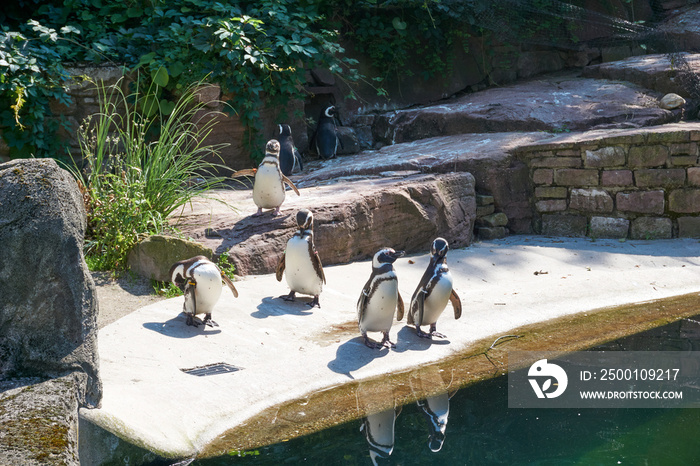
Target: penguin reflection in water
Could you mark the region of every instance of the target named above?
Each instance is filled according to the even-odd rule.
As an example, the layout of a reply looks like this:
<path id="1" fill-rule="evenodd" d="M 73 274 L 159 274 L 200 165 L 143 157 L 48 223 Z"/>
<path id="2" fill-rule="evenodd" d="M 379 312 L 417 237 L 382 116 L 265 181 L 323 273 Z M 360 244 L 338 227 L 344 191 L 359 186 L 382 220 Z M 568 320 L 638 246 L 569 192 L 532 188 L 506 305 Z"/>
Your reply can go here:
<path id="1" fill-rule="evenodd" d="M 400 405 L 398 408 L 391 408 L 381 412 L 369 414 L 363 420 L 360 430 L 364 434 L 368 444 L 370 457 L 373 464 L 376 465 L 380 464 L 380 460 L 387 460 L 393 452 L 395 441 L 395 423 L 397 418 L 401 412 L 402 408 Z"/>
<path id="2" fill-rule="evenodd" d="M 170 275 L 172 282 L 184 292 L 184 298 L 183 311 L 187 317 L 186 324 L 197 327 L 200 323 L 194 317 L 199 314 L 205 314 L 205 319 L 200 322 L 207 326 L 219 326 L 211 318 L 213 308 L 218 301 L 222 291 L 222 280 L 231 290 L 234 296 L 238 298 L 238 293 L 232 281 L 212 262 L 204 256 L 196 256 L 192 258 L 176 262 L 170 269 Z"/>
<path id="3" fill-rule="evenodd" d="M 258 208 L 257 213 L 253 216 L 258 216 L 262 215 L 262 209 L 274 209 L 272 215 L 275 216 L 279 214 L 280 208 L 286 197 L 285 188 L 285 184 L 289 185 L 296 194 L 301 195 L 290 179 L 282 173 L 279 163 L 280 143 L 273 139 L 267 142 L 265 156 L 257 169 L 246 169 L 235 172 L 230 176 L 235 177 L 251 175 L 255 176 L 253 188 L 253 199 Z"/>
<path id="4" fill-rule="evenodd" d="M 411 299 L 407 319 L 408 325 L 415 325 L 417 336 L 425 338 L 430 338 L 434 337 L 445 338 L 445 335 L 436 332 L 436 323 L 439 317 L 446 307 L 448 300 L 452 303 L 455 319 L 461 318 L 462 309 L 460 300 L 453 288 L 453 280 L 446 262 L 446 254 L 449 248 L 447 241 L 442 238 L 436 238 L 433 242 L 431 248 L 431 256 L 429 264 Z M 430 325 L 429 333 L 423 332 L 419 327 L 423 325 Z"/>
<path id="5" fill-rule="evenodd" d="M 309 304 L 312 308 L 316 306 L 320 307 L 319 296 L 326 281 L 321 261 L 315 248 L 313 236 L 313 213 L 306 209 L 302 209 L 296 214 L 296 219 L 299 230 L 288 240 L 286 248 L 278 264 L 275 277 L 280 282 L 284 273 L 290 290 L 290 294 L 280 297 L 286 301 L 295 301 L 295 293 L 299 293 L 313 296 L 313 300 Z"/>
<path id="6" fill-rule="evenodd" d="M 389 340 L 389 332 L 393 323 L 394 311 L 397 310 L 397 320 L 402 320 L 404 312 L 404 304 L 398 289 L 398 280 L 392 264 L 404 255 L 404 251 L 396 251 L 390 248 L 383 248 L 374 255 L 372 263 L 372 272 L 361 293 L 357 304 L 358 324 L 366 345 L 371 348 L 377 348 L 386 347 L 393 348 L 397 346 Z M 367 338 L 367 331 L 383 332 L 383 339 L 379 344 Z"/>

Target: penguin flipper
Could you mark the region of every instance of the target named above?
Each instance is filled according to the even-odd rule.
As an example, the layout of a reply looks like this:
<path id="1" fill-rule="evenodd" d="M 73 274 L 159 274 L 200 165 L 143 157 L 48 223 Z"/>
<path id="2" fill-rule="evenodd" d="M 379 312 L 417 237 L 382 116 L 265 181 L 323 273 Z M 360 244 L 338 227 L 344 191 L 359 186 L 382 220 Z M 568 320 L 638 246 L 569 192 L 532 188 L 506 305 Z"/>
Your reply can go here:
<path id="1" fill-rule="evenodd" d="M 400 294 L 397 289 L 397 321 L 401 321 L 403 318 L 405 310 L 405 308 L 403 300 Z"/>
<path id="2" fill-rule="evenodd" d="M 294 160 L 294 162 L 295 166 L 298 162 L 299 166 L 299 170 L 303 172 L 303 165 L 301 155 L 296 147 L 293 148 Z"/>
<path id="3" fill-rule="evenodd" d="M 454 289 L 453 289 L 450 295 L 450 301 L 452 304 L 454 311 L 454 313 L 455 319 L 459 319 L 461 317 L 462 313 L 462 307 L 461 302 L 459 298 Z"/>
<path id="4" fill-rule="evenodd" d="M 286 250 L 282 255 L 276 269 L 276 279 L 281 282 L 284 272 L 286 264 L 285 258 L 286 256 Z"/>
<path id="5" fill-rule="evenodd" d="M 421 288 L 418 292 L 416 298 L 416 308 L 414 314 L 414 325 L 418 326 L 422 325 L 424 312 L 424 308 L 425 298 L 427 294 L 425 289 Z"/>
<path id="6" fill-rule="evenodd" d="M 300 193 L 296 187 L 293 183 L 288 177 L 283 174 L 281 174 L 283 182 L 290 186 L 295 193 L 300 196 Z"/>
<path id="7" fill-rule="evenodd" d="M 238 292 L 233 283 L 233 281 L 222 272 L 221 276 L 224 282 L 229 288 L 232 292 L 235 298 L 239 297 L 238 296 Z"/>
<path id="8" fill-rule="evenodd" d="M 257 170 L 256 168 L 251 168 L 253 169 L 247 169 L 239 170 L 231 174 L 231 178 L 235 178 L 243 176 L 253 176 L 256 174 Z"/>
<path id="9" fill-rule="evenodd" d="M 183 309 L 186 314 L 193 316 L 197 314 L 196 307 L 196 282 L 193 280 L 188 280 L 186 284 L 185 284 Z M 193 324 L 188 323 L 189 326 Z"/>
<path id="10" fill-rule="evenodd" d="M 312 264 L 317 275 L 321 279 L 324 284 L 326 284 L 326 280 L 325 275 L 323 269 L 322 263 L 318 255 L 317 251 L 313 248 L 311 256 Z"/>

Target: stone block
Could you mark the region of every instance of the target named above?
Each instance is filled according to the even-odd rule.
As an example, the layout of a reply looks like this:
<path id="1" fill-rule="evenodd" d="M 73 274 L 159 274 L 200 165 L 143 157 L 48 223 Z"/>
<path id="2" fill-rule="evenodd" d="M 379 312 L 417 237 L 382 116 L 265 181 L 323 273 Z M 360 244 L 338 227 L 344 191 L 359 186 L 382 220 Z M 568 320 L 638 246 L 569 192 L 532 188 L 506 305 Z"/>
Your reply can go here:
<path id="1" fill-rule="evenodd" d="M 584 237 L 586 234 L 587 224 L 587 220 L 585 216 L 571 215 L 563 215 L 549 214 L 542 217 L 542 229 L 541 234 L 551 236 Z"/>
<path id="2" fill-rule="evenodd" d="M 669 210 L 678 213 L 700 213 L 700 189 L 678 189 L 670 192 L 669 197 Z"/>
<path id="3" fill-rule="evenodd" d="M 567 201 L 564 199 L 557 199 L 553 200 L 545 200 L 537 201 L 535 205 L 537 211 L 541 213 L 550 212 L 556 212 L 563 211 L 567 210 Z"/>
<path id="4" fill-rule="evenodd" d="M 539 199 L 546 198 L 556 198 L 563 199 L 567 198 L 568 193 L 568 189 L 566 187 L 553 186 L 549 187 L 539 187 L 535 188 L 535 197 Z"/>
<path id="5" fill-rule="evenodd" d="M 533 182 L 537 185 L 549 185 L 553 183 L 553 169 L 536 169 L 533 173 Z"/>
<path id="6" fill-rule="evenodd" d="M 132 271 L 146 278 L 161 281 L 170 281 L 169 269 L 175 262 L 200 255 L 213 259 L 213 251 L 196 242 L 163 235 L 151 235 L 140 242 L 128 253 L 127 264 Z"/>
<path id="7" fill-rule="evenodd" d="M 501 226 L 497 227 L 478 227 L 476 230 L 477 235 L 480 240 L 487 240 L 500 239 L 504 238 L 508 236 L 508 228 Z"/>
<path id="8" fill-rule="evenodd" d="M 665 146 L 658 144 L 654 145 L 646 146 L 636 146 L 629 148 L 628 165 L 631 168 L 644 168 L 665 166 L 669 159 L 669 149 Z"/>
<path id="9" fill-rule="evenodd" d="M 629 219 L 608 217 L 592 217 L 590 224 L 590 236 L 596 238 L 627 238 L 630 224 Z"/>
<path id="10" fill-rule="evenodd" d="M 616 206 L 618 211 L 639 213 L 656 214 L 663 214 L 665 205 L 664 190 L 655 190 L 653 191 L 621 192 L 616 194 Z"/>
<path id="11" fill-rule="evenodd" d="M 666 188 L 677 187 L 682 187 L 685 183 L 685 179 L 686 171 L 680 167 L 675 169 L 642 169 L 634 171 L 634 177 L 636 186 L 643 188 L 652 187 L 662 187 Z"/>
<path id="12" fill-rule="evenodd" d="M 686 142 L 684 143 L 675 143 L 669 144 L 669 151 L 671 155 L 683 155 L 698 156 L 698 146 L 696 142 Z"/>
<path id="13" fill-rule="evenodd" d="M 698 157 L 695 155 L 676 155 L 671 157 L 671 166 L 692 166 L 697 165 Z"/>
<path id="14" fill-rule="evenodd" d="M 491 195 L 476 194 L 476 203 L 477 207 L 489 205 L 494 204 L 494 197 Z"/>
<path id="15" fill-rule="evenodd" d="M 669 145 L 675 143 L 690 141 L 690 135 L 688 131 L 682 130 L 676 131 L 662 131 L 650 132 L 646 134 L 648 144 L 660 144 Z"/>
<path id="16" fill-rule="evenodd" d="M 691 167 L 687 169 L 687 174 L 688 184 L 692 186 L 700 186 L 700 167 Z"/>
<path id="17" fill-rule="evenodd" d="M 670 218 L 654 217 L 640 217 L 632 221 L 630 235 L 632 239 L 670 239 L 672 236 L 672 222 Z"/>
<path id="18" fill-rule="evenodd" d="M 634 182 L 633 175 L 631 170 L 605 170 L 601 172 L 601 186 L 616 186 L 623 187 L 632 186 Z"/>
<path id="19" fill-rule="evenodd" d="M 546 157 L 533 158 L 530 163 L 530 166 L 534 168 L 578 168 L 582 166 L 582 161 L 580 157 L 563 157 L 550 156 Z"/>
<path id="20" fill-rule="evenodd" d="M 477 206 L 476 211 L 476 215 L 477 217 L 481 217 L 489 215 L 494 213 L 495 211 L 495 207 L 494 203 L 489 205 L 481 206 Z"/>
<path id="21" fill-rule="evenodd" d="M 506 214 L 501 212 L 488 215 L 483 217 L 477 218 L 476 223 L 480 226 L 492 227 L 505 226 L 507 225 L 508 221 Z"/>
<path id="22" fill-rule="evenodd" d="M 677 219 L 678 225 L 678 237 L 700 238 L 700 217 L 680 217 Z"/>
<path id="23" fill-rule="evenodd" d="M 614 207 L 613 199 L 606 191 L 599 189 L 585 189 L 577 188 L 572 190 L 569 204 L 569 208 L 575 210 L 587 212 L 612 212 Z"/>
<path id="24" fill-rule="evenodd" d="M 590 168 L 616 167 L 625 165 L 625 151 L 623 147 L 619 146 L 611 146 L 607 147 L 604 147 L 600 149 L 592 151 L 589 150 L 585 151 L 584 160 L 584 167 Z"/>
<path id="25" fill-rule="evenodd" d="M 597 186 L 599 182 L 598 170 L 592 169 L 557 169 L 554 173 L 554 178 L 555 184 L 565 186 L 577 186 L 581 187 L 592 186 Z"/>

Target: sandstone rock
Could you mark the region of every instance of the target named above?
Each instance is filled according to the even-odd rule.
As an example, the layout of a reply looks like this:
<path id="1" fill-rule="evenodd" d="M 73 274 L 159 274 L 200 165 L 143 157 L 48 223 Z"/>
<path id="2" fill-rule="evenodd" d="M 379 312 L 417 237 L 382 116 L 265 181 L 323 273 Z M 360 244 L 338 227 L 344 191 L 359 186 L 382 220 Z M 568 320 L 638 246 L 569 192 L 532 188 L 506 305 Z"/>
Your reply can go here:
<path id="1" fill-rule="evenodd" d="M 39 383 L 34 380 L 21 380 L 18 388 L 0 387 L 0 462 L 1 466 L 70 465 L 78 466 L 80 463 L 78 455 L 78 403 L 75 387 L 75 380 L 71 375 Z"/>
<path id="2" fill-rule="evenodd" d="M 661 96 L 630 83 L 581 78 L 574 75 L 553 79 L 541 79 L 485 90 L 481 92 L 469 94 L 423 108 L 400 110 L 377 115 L 374 126 L 375 139 L 386 144 L 392 144 L 439 136 L 466 133 L 481 133 L 511 131 L 570 131 L 587 130 L 599 127 L 638 127 L 662 124 L 680 119 L 681 115 L 659 108 L 655 103 Z"/>
<path id="3" fill-rule="evenodd" d="M 541 234 L 551 236 L 580 237 L 586 236 L 587 220 L 585 216 L 571 215 L 566 215 L 548 214 L 542 216 L 542 221 Z"/>
<path id="4" fill-rule="evenodd" d="M 213 251 L 196 242 L 181 239 L 170 236 L 160 235 L 152 235 L 141 241 L 128 253 L 127 264 L 132 271 L 146 278 L 161 281 L 170 281 L 171 278 L 168 274 L 170 268 L 175 262 L 199 255 L 205 256 L 211 259 L 213 255 Z"/>
<path id="5" fill-rule="evenodd" d="M 60 169 L 52 159 L 13 160 L 0 166 L 0 261 L 3 271 L 0 278 L 0 379 L 25 376 L 58 377 L 74 373 L 79 378 L 78 397 L 81 406 L 98 406 L 102 395 L 97 350 L 97 304 L 94 283 L 86 267 L 82 250 L 86 219 L 82 198 L 76 183 L 69 173 Z"/>
<path id="6" fill-rule="evenodd" d="M 700 238 L 700 217 L 689 217 L 680 217 L 677 219 L 678 225 L 678 236 L 681 237 Z"/>
<path id="7" fill-rule="evenodd" d="M 479 226 L 494 227 L 504 227 L 508 224 L 508 219 L 506 215 L 501 212 L 492 214 L 482 217 L 478 218 L 478 222 Z"/>
<path id="8" fill-rule="evenodd" d="M 622 239 L 627 238 L 630 224 L 629 220 L 622 218 L 600 217 L 592 217 L 590 224 L 590 236 L 594 238 L 613 238 Z"/>
<path id="9" fill-rule="evenodd" d="M 673 93 L 669 93 L 664 96 L 659 102 L 660 108 L 668 110 L 676 109 L 685 105 L 686 101 L 685 99 L 677 94 Z"/>
<path id="10" fill-rule="evenodd" d="M 487 241 L 496 239 L 500 239 L 504 238 L 508 236 L 508 228 L 501 226 L 497 227 L 479 227 L 476 229 L 477 235 L 480 240 Z"/>
<path id="11" fill-rule="evenodd" d="M 388 246 L 410 252 L 427 252 L 434 237 L 442 236 L 455 248 L 468 246 L 472 239 L 476 208 L 474 178 L 469 172 L 441 175 L 424 175 L 410 176 L 404 179 L 379 178 L 301 189 L 301 196 L 290 198 L 283 204 L 281 215 L 254 217 L 228 212 L 214 215 L 206 208 L 187 214 L 187 225 L 180 226 L 187 234 L 219 254 L 227 251 L 239 275 L 270 273 L 274 271 L 288 240 L 296 229 L 295 214 L 300 208 L 309 208 L 314 214 L 315 243 L 324 266 L 369 258 L 381 247 Z M 239 206 L 250 205 L 251 213 L 255 211 L 249 191 L 228 192 L 227 201 Z M 206 237 L 202 227 L 204 218 L 219 233 L 219 238 Z"/>
<path id="12" fill-rule="evenodd" d="M 632 221 L 630 236 L 633 239 L 670 239 L 672 236 L 672 222 L 670 218 L 654 217 L 639 217 Z"/>

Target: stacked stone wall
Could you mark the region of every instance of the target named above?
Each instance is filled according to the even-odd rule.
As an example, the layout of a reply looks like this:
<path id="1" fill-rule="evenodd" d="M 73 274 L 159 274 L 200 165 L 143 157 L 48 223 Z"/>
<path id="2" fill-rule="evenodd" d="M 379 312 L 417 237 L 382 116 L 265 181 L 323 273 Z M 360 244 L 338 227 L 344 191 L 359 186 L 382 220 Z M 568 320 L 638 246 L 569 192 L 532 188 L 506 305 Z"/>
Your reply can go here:
<path id="1" fill-rule="evenodd" d="M 699 162 L 700 124 L 692 123 L 625 131 L 600 131 L 563 136 L 547 144 L 527 146 L 516 151 L 528 166 L 533 192 L 531 203 L 534 221 L 533 228 L 537 233 L 556 236 L 586 236 L 604 238 L 655 239 L 678 237 L 700 237 L 700 167 Z"/>

